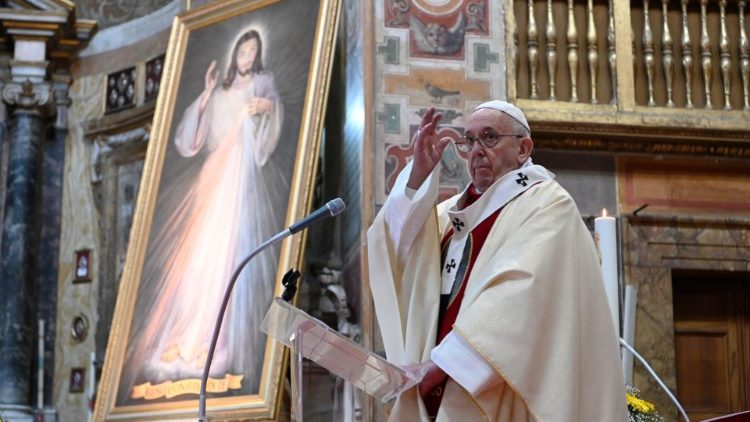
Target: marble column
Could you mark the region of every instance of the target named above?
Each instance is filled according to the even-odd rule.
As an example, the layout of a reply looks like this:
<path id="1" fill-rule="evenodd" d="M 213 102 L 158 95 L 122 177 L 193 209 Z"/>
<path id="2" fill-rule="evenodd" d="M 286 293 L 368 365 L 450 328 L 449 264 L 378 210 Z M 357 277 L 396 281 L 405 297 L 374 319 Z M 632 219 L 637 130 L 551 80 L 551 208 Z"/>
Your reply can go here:
<path id="1" fill-rule="evenodd" d="M 37 312 L 37 257 L 39 252 L 38 243 L 40 231 L 38 215 L 40 190 L 41 148 L 44 137 L 44 119 L 41 112 L 49 97 L 48 87 L 26 83 L 5 86 L 2 98 L 15 108 L 10 117 L 10 129 L 8 167 L 2 234 L 3 239 L 0 260 L 0 349 L 0 411 L 10 417 L 22 418 L 31 414 L 30 399 L 32 368 L 36 348 Z"/>
<path id="2" fill-rule="evenodd" d="M 70 102 L 68 95 L 68 82 L 55 84 L 54 99 L 56 110 L 56 119 L 51 137 L 42 143 L 41 194 L 41 206 L 37 207 L 40 220 L 38 225 L 40 229 L 37 284 L 38 292 L 38 306 L 37 319 L 45 320 L 44 363 L 44 406 L 52 405 L 52 391 L 54 376 L 54 361 L 56 322 L 57 286 L 59 254 L 61 209 L 62 205 L 62 189 L 65 149 L 65 141 L 67 134 L 67 108 Z M 37 377 L 32 375 L 34 391 L 38 391 Z M 34 371 L 38 370 L 35 359 Z M 35 346 L 34 352 L 38 353 Z"/>

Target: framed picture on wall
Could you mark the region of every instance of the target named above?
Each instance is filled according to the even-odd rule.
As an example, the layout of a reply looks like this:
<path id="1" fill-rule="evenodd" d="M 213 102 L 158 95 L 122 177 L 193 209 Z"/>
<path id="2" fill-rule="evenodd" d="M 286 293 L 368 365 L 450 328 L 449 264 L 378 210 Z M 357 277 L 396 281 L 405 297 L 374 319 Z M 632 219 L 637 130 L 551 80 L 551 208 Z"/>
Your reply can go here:
<path id="1" fill-rule="evenodd" d="M 85 380 L 86 368 L 77 367 L 75 368 L 71 368 L 71 373 L 69 383 L 69 393 L 80 393 L 84 392 L 85 384 Z"/>
<path id="2" fill-rule="evenodd" d="M 223 293 L 237 265 L 259 245 L 307 213 L 311 201 L 339 9 L 339 0 L 231 0 L 208 3 L 178 16 L 173 24 L 147 153 L 95 411 L 95 420 L 159 420 L 196 417 L 201 376 Z M 295 236 L 255 257 L 241 273 L 232 293 L 212 363 L 207 388 L 207 415 L 213 419 L 275 419 L 279 408 L 284 353 L 281 345 L 266 338 L 258 328 L 273 297 L 281 293 L 280 279 L 289 267 L 298 267 L 302 259 L 301 236 Z"/>

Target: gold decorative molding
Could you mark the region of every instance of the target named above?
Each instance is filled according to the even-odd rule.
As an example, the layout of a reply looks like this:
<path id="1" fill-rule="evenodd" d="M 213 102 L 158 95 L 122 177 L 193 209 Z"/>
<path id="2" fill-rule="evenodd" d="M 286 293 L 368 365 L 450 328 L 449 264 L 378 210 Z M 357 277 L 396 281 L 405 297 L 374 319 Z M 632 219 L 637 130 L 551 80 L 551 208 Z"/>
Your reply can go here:
<path id="1" fill-rule="evenodd" d="M 750 158 L 750 113 L 739 111 L 707 110 L 693 110 L 640 106 L 629 112 L 620 111 L 616 105 L 555 102 L 519 99 L 514 102 L 523 110 L 530 124 L 537 147 L 582 150 L 717 156 L 740 158 Z"/>
<path id="2" fill-rule="evenodd" d="M 724 144 L 710 143 L 698 143 L 686 141 L 648 141 L 633 139 L 620 139 L 585 137 L 587 138 L 573 137 L 569 133 L 551 135 L 542 131 L 538 135 L 534 135 L 535 148 L 563 150 L 630 153 L 639 154 L 688 155 L 686 156 L 737 158 L 750 158 L 750 145 L 740 145 L 728 143 Z"/>
<path id="3" fill-rule="evenodd" d="M 79 39 L 85 39 L 87 40 L 91 38 L 96 30 L 97 26 L 97 22 L 93 20 L 87 19 L 78 19 L 74 24 L 75 29 Z"/>
<path id="4" fill-rule="evenodd" d="M 0 26 L 6 36 L 0 39 L 0 47 L 8 47 L 18 41 L 36 41 L 45 43 L 45 58 L 69 59 L 89 41 L 95 32 L 96 28 L 96 22 L 89 20 L 76 20 L 74 14 L 74 5 L 72 6 L 65 1 L 47 1 L 40 5 L 19 5 L 20 9 L 0 8 Z M 40 10 L 39 7 L 48 7 L 44 10 Z"/>
<path id="5" fill-rule="evenodd" d="M 30 36 L 53 37 L 67 22 L 68 18 L 67 14 L 56 11 L 44 12 L 38 10 L 18 9 L 0 9 L 0 22 L 6 33 L 15 38 L 17 36 Z"/>
<path id="6" fill-rule="evenodd" d="M 671 214 L 667 215 L 661 214 L 639 214 L 635 215 L 629 213 L 624 216 L 628 223 L 635 225 L 665 226 L 674 227 L 697 228 L 710 228 L 715 227 L 729 230 L 738 229 L 750 229 L 750 217 L 740 216 L 742 215 L 720 216 L 713 214 L 693 214 L 687 215 Z"/>

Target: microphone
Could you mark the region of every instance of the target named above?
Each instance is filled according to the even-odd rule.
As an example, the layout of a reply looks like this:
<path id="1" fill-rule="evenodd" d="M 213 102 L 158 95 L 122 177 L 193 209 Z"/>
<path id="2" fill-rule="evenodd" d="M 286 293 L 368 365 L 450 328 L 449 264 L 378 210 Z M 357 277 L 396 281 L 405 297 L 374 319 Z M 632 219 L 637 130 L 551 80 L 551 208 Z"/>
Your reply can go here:
<path id="1" fill-rule="evenodd" d="M 282 241 L 285 238 L 302 230 L 323 219 L 340 214 L 346 207 L 344 201 L 340 198 L 335 198 L 319 209 L 278 233 L 260 245 L 237 266 L 227 286 L 215 325 L 210 345 L 208 350 L 201 380 L 201 384 L 199 396 L 199 421 L 202 422 L 206 421 L 206 390 L 209 373 L 221 326 L 231 293 L 240 273 L 247 263 L 258 254 L 267 248 Z M 298 271 L 293 281 L 296 285 L 296 279 L 299 275 Z"/>
<path id="2" fill-rule="evenodd" d="M 320 220 L 340 214 L 347 207 L 341 198 L 335 198 L 327 203 L 322 207 L 302 219 L 289 227 L 290 234 L 294 234 L 314 224 Z"/>

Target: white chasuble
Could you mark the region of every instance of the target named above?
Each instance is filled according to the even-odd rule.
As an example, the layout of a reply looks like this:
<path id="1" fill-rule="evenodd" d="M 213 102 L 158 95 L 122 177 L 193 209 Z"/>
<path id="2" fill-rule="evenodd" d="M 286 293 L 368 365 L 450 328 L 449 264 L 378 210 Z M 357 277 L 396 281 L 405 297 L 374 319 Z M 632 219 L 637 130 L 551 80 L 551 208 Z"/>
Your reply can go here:
<path id="1" fill-rule="evenodd" d="M 404 365 L 429 361 L 432 350 L 442 358 L 432 359 L 450 375 L 436 420 L 441 421 L 622 421 L 627 417 L 623 376 L 621 372 L 617 339 L 612 326 L 593 241 L 568 193 L 552 180 L 531 182 L 517 174 L 520 170 L 530 179 L 532 170 L 547 180 L 545 168 L 529 164 L 502 177 L 475 204 L 491 215 L 504 201 L 491 200 L 500 190 L 510 197 L 495 221 L 467 279 L 464 296 L 451 334 L 436 348 L 440 295 L 448 286 L 440 260 L 440 239 L 453 224 L 461 194 L 433 207 L 438 195 L 439 167 L 410 199 L 405 193 L 411 165 L 402 172 L 387 201 L 368 232 L 368 251 L 370 284 L 388 360 Z M 417 388 L 412 388 L 398 399 L 390 416 L 391 421 L 429 420 Z M 488 368 L 495 381 L 471 385 L 472 373 L 464 373 L 444 361 L 460 362 L 463 358 L 473 368 Z M 515 184 L 527 190 L 514 193 L 507 187 Z"/>

